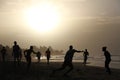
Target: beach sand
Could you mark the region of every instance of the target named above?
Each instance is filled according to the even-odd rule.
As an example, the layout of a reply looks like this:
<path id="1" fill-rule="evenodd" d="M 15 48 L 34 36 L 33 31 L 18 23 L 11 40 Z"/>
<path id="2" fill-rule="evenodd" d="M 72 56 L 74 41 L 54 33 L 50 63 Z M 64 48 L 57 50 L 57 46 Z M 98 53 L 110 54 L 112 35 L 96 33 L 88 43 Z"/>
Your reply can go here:
<path id="1" fill-rule="evenodd" d="M 62 75 L 70 68 L 68 67 L 65 69 L 61 71 L 56 72 L 54 75 L 50 75 L 52 74 L 52 70 L 56 69 L 60 67 L 61 67 L 62 63 L 63 62 L 51 62 L 49 65 L 45 62 L 38 63 L 36 62 L 32 63 L 31 66 L 30 70 L 28 72 L 26 69 L 27 64 L 24 62 L 21 63 L 21 65 L 15 68 L 13 66 L 13 62 L 8 62 L 4 63 L 0 62 L 0 80 L 120 80 L 120 69 L 111 69 L 112 73 L 110 76 L 108 73 L 106 73 L 103 67 L 87 66 L 87 65 L 85 66 L 81 63 L 77 62 L 73 62 L 74 68 L 74 70 L 69 73 L 67 77 Z"/>

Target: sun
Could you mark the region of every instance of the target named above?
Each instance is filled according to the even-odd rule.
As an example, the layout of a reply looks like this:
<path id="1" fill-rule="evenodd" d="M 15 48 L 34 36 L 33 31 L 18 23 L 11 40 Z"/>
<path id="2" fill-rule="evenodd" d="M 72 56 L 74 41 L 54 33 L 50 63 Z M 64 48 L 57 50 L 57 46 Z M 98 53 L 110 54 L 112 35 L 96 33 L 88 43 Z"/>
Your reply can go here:
<path id="1" fill-rule="evenodd" d="M 41 4 L 33 6 L 29 8 L 25 11 L 25 18 L 27 22 L 27 23 L 33 30 L 38 31 L 42 33 L 51 32 L 56 28 L 60 21 L 60 16 L 59 12 L 56 7 L 56 6 L 51 5 L 53 4 L 47 3 L 41 3 Z"/>

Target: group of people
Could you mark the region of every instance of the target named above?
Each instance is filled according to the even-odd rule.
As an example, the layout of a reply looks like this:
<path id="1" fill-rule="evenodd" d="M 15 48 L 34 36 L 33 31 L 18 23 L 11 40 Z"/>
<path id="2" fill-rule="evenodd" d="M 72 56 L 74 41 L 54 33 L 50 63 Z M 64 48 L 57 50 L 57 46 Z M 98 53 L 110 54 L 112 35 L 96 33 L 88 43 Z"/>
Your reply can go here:
<path id="1" fill-rule="evenodd" d="M 30 49 L 28 49 L 24 51 L 24 55 L 28 64 L 27 63 L 27 67 L 29 70 L 31 63 L 31 55 L 32 53 L 36 54 L 37 58 L 38 58 L 38 62 L 40 62 L 41 51 L 40 53 L 40 51 L 36 52 L 33 50 L 33 46 L 30 46 Z M 51 51 L 50 53 L 49 47 L 46 52 L 47 62 L 48 65 L 49 63 L 50 57 Z"/>
<path id="2" fill-rule="evenodd" d="M 82 63 L 86 64 L 87 58 L 87 57 L 89 54 L 89 53 L 86 48 L 85 51 L 80 51 L 73 49 L 73 46 L 71 45 L 70 44 L 69 49 L 66 53 L 65 58 L 64 56 L 64 61 L 61 67 L 57 69 L 53 70 L 52 74 L 55 74 L 55 72 L 65 69 L 67 66 L 71 68 L 66 72 L 65 71 L 64 76 L 69 76 L 67 74 L 71 71 L 73 70 L 73 66 L 72 62 L 73 58 L 75 52 L 80 53 L 80 52 L 84 52 L 83 56 L 84 54 L 84 62 Z M 110 75 L 111 73 L 111 69 L 110 71 L 109 65 L 111 60 L 111 56 L 109 52 L 107 51 L 107 47 L 103 47 L 102 50 L 104 52 L 105 60 L 105 65 L 106 73 L 107 71 Z"/>
<path id="3" fill-rule="evenodd" d="M 71 68 L 63 75 L 67 75 L 70 71 L 72 71 L 74 67 L 73 66 L 72 62 L 74 54 L 76 51 L 78 53 L 83 52 L 84 60 L 83 64 L 86 64 L 87 62 L 87 60 L 89 53 L 86 48 L 84 52 L 83 50 L 81 51 L 73 49 L 73 46 L 71 45 L 70 44 L 69 49 L 66 53 L 64 59 L 64 63 L 63 61 L 62 67 L 61 67 L 57 69 L 53 70 L 52 74 L 55 74 L 56 71 L 59 71 L 64 69 L 68 66 Z M 33 53 L 37 55 L 38 61 L 39 63 L 40 61 L 41 52 L 40 51 L 36 52 L 33 50 L 33 46 L 30 46 L 30 48 L 24 51 L 24 55 L 27 62 L 27 69 L 29 69 L 31 64 L 31 54 Z M 14 58 L 14 63 L 15 67 L 17 62 L 18 65 L 20 65 L 20 61 L 22 56 L 22 51 L 20 47 L 18 46 L 16 41 L 14 41 L 13 50 L 12 54 Z M 102 47 L 102 51 L 104 52 L 105 60 L 105 65 L 106 73 L 107 71 L 110 75 L 111 73 L 111 69 L 110 71 L 109 65 L 111 61 L 111 56 L 109 52 L 107 51 L 107 47 Z M 51 53 L 50 49 L 48 48 L 45 53 L 46 53 L 47 63 L 48 65 L 49 63 L 49 61 Z M 1 51 L 2 55 L 3 61 L 5 61 L 5 58 L 6 50 L 4 46 Z"/>
<path id="4" fill-rule="evenodd" d="M 19 67 L 22 57 L 22 51 L 20 47 L 19 46 L 15 40 L 14 43 L 14 44 L 12 48 L 12 54 L 14 62 L 14 63 L 15 68 L 18 64 Z M 36 56 L 38 60 L 38 62 L 40 62 L 41 52 L 40 51 L 36 52 L 33 50 L 33 46 L 30 46 L 30 48 L 24 51 L 24 56 L 27 62 L 27 69 L 29 69 L 31 64 L 31 55 L 33 52 Z M 2 57 L 2 61 L 5 62 L 5 57 L 7 53 L 7 51 L 5 47 L 4 46 L 1 50 Z M 48 48 L 45 53 L 47 60 L 47 64 L 49 64 L 50 57 L 51 53 L 50 49 Z"/>

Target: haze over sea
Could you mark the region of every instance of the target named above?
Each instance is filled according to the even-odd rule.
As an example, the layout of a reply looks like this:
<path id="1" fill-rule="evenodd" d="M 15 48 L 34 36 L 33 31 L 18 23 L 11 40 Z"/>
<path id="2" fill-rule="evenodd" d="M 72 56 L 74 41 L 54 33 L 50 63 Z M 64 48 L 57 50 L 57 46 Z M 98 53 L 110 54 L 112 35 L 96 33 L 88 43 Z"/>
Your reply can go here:
<path id="1" fill-rule="evenodd" d="M 91 55 L 88 57 L 87 65 L 91 65 L 91 66 L 99 66 L 99 67 L 104 67 L 104 55 L 100 55 L 100 56 L 92 56 Z M 110 63 L 110 66 L 112 68 L 120 69 L 120 55 L 118 54 L 118 55 L 116 54 L 116 55 L 111 55 L 112 59 L 111 63 Z M 65 55 L 55 55 L 51 57 L 51 60 L 52 62 L 63 62 L 64 61 L 64 57 Z M 83 54 L 80 54 L 79 53 L 74 55 L 74 57 L 73 57 L 73 62 L 83 62 Z M 46 61 L 46 57 L 44 56 L 41 57 L 42 60 L 44 61 L 44 60 Z M 35 58 L 36 59 L 36 58 Z M 36 61 L 36 60 L 35 61 Z"/>

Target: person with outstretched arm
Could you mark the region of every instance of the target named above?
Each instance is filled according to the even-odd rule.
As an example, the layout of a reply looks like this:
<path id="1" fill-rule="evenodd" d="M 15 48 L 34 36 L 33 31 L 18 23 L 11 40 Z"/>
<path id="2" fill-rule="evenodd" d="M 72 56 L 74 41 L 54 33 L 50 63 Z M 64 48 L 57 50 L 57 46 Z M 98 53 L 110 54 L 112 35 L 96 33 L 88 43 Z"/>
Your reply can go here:
<path id="1" fill-rule="evenodd" d="M 29 69 L 31 65 L 31 55 L 32 53 L 36 54 L 37 53 L 33 50 L 33 46 L 30 46 L 30 49 L 28 49 L 24 51 L 24 55 L 26 59 L 27 63 L 27 68 L 29 71 Z"/>
<path id="2" fill-rule="evenodd" d="M 67 76 L 68 73 L 73 70 L 74 67 L 73 66 L 72 62 L 74 54 L 75 52 L 79 53 L 84 51 L 80 51 L 73 49 L 73 46 L 71 45 L 70 44 L 69 49 L 66 53 L 65 58 L 64 56 L 64 61 L 61 67 L 62 68 L 59 68 L 55 70 L 53 70 L 52 74 L 55 74 L 56 71 L 59 71 L 65 69 L 68 65 L 70 68 L 65 74 L 64 72 L 64 76 Z"/>

